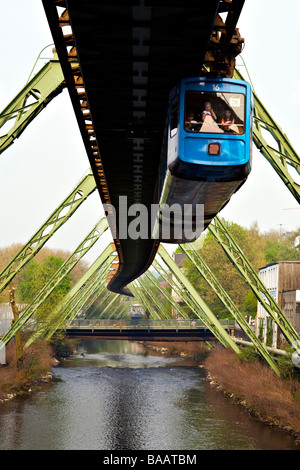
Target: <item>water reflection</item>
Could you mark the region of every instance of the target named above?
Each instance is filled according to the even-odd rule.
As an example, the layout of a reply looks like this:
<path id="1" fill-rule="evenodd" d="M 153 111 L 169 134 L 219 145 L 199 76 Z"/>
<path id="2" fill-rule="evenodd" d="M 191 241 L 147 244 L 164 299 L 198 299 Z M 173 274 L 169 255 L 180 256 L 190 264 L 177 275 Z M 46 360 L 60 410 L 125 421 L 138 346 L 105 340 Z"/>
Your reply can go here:
<path id="1" fill-rule="evenodd" d="M 248 414 L 216 392 L 203 379 L 204 373 L 195 361 L 187 361 L 180 358 L 161 357 L 145 351 L 141 344 L 128 342 L 85 340 L 75 357 L 65 360 L 63 366 L 55 369 L 56 380 L 31 396 L 10 402 L 0 408 L 0 449 L 67 449 L 152 450 L 251 449 L 272 449 L 295 448 L 293 441 L 283 433 L 279 433 L 260 424 L 250 418 Z"/>

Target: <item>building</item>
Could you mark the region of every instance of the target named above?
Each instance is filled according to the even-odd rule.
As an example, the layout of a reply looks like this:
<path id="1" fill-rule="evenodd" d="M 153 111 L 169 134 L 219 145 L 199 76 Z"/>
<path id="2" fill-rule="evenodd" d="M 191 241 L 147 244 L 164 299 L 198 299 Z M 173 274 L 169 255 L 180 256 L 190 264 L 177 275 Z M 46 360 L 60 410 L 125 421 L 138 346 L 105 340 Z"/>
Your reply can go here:
<path id="1" fill-rule="evenodd" d="M 11 307 L 9 303 L 0 303 L 0 336 L 6 333 L 9 329 L 13 319 L 13 315 Z"/>
<path id="2" fill-rule="evenodd" d="M 283 261 L 263 267 L 259 271 L 259 277 L 275 300 L 289 321 L 296 330 L 300 333 L 300 261 Z M 278 327 L 267 313 L 260 303 L 258 303 L 256 327 L 256 332 L 257 336 L 261 336 L 264 342 L 269 345 L 276 347 L 279 339 L 282 339 Z"/>

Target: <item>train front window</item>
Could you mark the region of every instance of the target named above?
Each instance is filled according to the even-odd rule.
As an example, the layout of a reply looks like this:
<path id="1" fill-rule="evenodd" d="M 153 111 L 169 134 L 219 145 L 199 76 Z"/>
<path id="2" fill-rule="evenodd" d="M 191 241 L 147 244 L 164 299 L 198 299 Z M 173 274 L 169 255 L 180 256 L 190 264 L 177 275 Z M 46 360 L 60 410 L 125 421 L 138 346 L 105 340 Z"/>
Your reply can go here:
<path id="1" fill-rule="evenodd" d="M 187 91 L 185 97 L 185 118 L 184 127 L 187 132 L 214 133 L 222 133 L 234 135 L 240 135 L 245 133 L 245 95 L 240 93 L 218 92 L 213 92 Z"/>

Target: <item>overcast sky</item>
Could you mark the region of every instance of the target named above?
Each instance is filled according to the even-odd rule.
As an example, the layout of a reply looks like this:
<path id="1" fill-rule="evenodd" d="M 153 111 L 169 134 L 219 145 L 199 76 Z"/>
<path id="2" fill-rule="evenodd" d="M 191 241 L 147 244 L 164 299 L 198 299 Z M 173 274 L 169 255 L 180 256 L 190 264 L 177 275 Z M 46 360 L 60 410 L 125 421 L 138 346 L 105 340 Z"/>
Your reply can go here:
<path id="1" fill-rule="evenodd" d="M 73 189 L 78 181 L 89 168 L 89 164 L 66 89 L 34 120 L 19 139 L 0 156 L 0 247 L 20 242 L 25 243 L 45 221 L 49 215 Z M 296 151 L 300 152 L 300 64 L 298 48 L 298 20 L 300 16 L 300 3 L 296 0 L 286 0 L 284 6 L 280 0 L 247 0 L 238 25 L 245 40 L 245 47 L 243 53 L 256 93 L 289 138 Z M 44 47 L 53 42 L 42 5 L 41 0 L 11 0 L 7 2 L 1 0 L 0 5 L 0 52 L 1 64 L 0 87 L 0 109 L 4 108 L 25 84 L 38 54 Z M 290 210 L 298 204 L 269 164 L 254 147 L 253 170 L 246 183 L 230 202 L 221 214 L 227 219 L 247 227 L 256 221 L 262 232 L 272 229 L 294 230 L 300 227 L 300 210 Z M 73 250 L 92 228 L 103 212 L 99 194 L 95 192 L 49 242 L 47 246 Z M 51 46 L 42 53 L 43 58 L 51 58 Z M 103 247 L 97 245 L 93 251 L 100 253 Z M 39 60 L 39 67 L 46 61 Z M 241 68 L 242 73 L 246 75 L 245 70 Z"/>

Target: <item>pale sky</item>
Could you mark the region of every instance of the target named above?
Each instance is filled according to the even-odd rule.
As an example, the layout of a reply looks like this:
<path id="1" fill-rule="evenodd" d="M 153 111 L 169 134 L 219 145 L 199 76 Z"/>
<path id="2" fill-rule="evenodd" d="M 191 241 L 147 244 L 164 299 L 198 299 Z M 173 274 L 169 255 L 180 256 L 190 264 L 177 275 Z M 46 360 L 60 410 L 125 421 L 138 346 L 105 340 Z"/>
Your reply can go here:
<path id="1" fill-rule="evenodd" d="M 10 148 L 0 155 L 0 246 L 26 242 L 71 191 L 89 168 L 89 164 L 68 94 L 66 90 L 48 105 Z M 300 114 L 298 110 L 300 103 L 300 63 L 298 49 L 298 19 L 300 15 L 300 1 L 288 0 L 283 4 L 278 0 L 247 0 L 238 25 L 246 43 L 243 54 L 256 92 L 272 116 L 287 135 L 295 149 L 300 153 Z M 0 87 L 0 110 L 4 108 L 25 84 L 38 54 L 44 47 L 53 42 L 42 5 L 41 0 L 11 0 L 7 2 L 1 0 L 0 5 L 0 52 L 1 64 Z M 253 171 L 245 184 L 220 215 L 227 219 L 248 227 L 256 220 L 262 232 L 272 229 L 295 230 L 300 226 L 300 210 L 283 210 L 298 207 L 297 202 L 270 165 L 254 147 Z M 47 243 L 48 247 L 73 250 L 90 231 L 103 212 L 99 195 L 95 192 L 60 230 Z M 104 247 L 98 244 L 89 255 L 90 260 L 93 253 L 100 253 Z M 43 52 L 42 57 L 51 58 L 51 46 Z M 241 67 L 241 71 L 246 78 L 246 72 Z M 46 61 L 39 60 L 39 67 Z"/>

